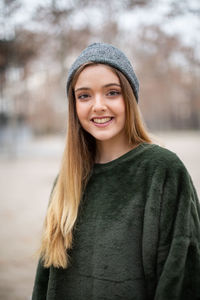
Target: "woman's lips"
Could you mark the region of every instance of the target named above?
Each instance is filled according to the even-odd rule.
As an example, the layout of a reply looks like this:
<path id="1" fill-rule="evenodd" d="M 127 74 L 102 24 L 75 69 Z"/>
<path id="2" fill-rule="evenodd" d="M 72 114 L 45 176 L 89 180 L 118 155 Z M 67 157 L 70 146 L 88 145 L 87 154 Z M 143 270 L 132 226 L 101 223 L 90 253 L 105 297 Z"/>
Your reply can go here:
<path id="1" fill-rule="evenodd" d="M 108 126 L 113 122 L 114 118 L 112 116 L 111 119 L 103 123 L 98 123 L 94 122 L 93 118 L 92 121 L 92 123 L 97 127 L 107 127 Z M 105 119 L 107 118 L 103 118 L 101 119 Z"/>

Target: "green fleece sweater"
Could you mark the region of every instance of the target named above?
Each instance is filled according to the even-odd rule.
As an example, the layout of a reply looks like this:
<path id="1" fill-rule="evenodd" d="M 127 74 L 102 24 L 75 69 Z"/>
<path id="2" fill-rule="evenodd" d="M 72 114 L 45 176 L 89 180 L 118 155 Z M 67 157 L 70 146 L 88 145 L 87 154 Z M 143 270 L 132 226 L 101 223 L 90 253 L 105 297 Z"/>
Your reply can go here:
<path id="1" fill-rule="evenodd" d="M 178 157 L 172 152 L 156 145 L 151 145 L 144 143 L 120 157 L 110 162 L 103 164 L 95 164 L 83 198 L 76 227 L 74 231 L 74 244 L 73 249 L 69 251 L 71 258 L 71 266 L 66 269 L 50 267 L 49 269 L 43 267 L 42 262 L 39 261 L 32 298 L 34 300 L 153 300 L 195 300 L 200 299 L 200 208 L 197 196 L 190 177 L 185 167 Z"/>

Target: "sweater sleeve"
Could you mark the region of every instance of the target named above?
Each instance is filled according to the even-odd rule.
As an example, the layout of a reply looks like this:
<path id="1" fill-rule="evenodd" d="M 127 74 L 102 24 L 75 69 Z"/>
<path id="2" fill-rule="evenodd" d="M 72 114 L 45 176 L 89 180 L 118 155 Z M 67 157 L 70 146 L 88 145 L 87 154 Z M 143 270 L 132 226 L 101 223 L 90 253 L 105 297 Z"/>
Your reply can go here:
<path id="1" fill-rule="evenodd" d="M 44 268 L 44 267 L 41 260 L 39 260 L 37 268 L 35 280 L 32 296 L 32 300 L 45 300 L 46 298 L 48 285 L 49 275 L 49 268 Z"/>
<path id="2" fill-rule="evenodd" d="M 200 204 L 194 187 L 191 179 L 187 171 L 180 161 L 173 172 L 167 173 L 163 190 L 162 199 L 160 210 L 159 231 L 156 265 L 156 271 L 157 283 L 155 289 L 154 300 L 167 300 L 171 299 L 176 300 L 196 300 L 200 299 Z"/>
<path id="3" fill-rule="evenodd" d="M 32 300 L 45 300 L 46 298 L 48 286 L 49 276 L 49 268 L 46 268 L 44 267 L 41 259 L 39 259 L 35 279 L 32 296 Z M 58 174 L 54 181 L 52 189 L 51 188 L 50 198 L 49 202 L 50 202 L 52 193 L 58 178 Z"/>

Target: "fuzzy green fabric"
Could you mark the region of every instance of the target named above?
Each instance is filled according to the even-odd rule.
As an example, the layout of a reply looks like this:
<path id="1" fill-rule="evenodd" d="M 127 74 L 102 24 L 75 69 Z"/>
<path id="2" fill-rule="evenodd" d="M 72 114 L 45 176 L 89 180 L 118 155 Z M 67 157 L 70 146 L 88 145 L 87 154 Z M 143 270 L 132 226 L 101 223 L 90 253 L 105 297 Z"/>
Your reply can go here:
<path id="1" fill-rule="evenodd" d="M 95 164 L 94 168 L 83 198 L 76 227 L 74 231 L 74 247 L 69 253 L 71 257 L 71 266 L 66 269 L 52 267 L 45 269 L 39 261 L 32 298 L 32 300 L 132 300 L 195 300 L 200 299 L 200 207 L 197 196 L 190 177 L 185 167 L 178 157 L 172 152 L 159 146 L 145 143 L 114 160 L 105 164 Z"/>

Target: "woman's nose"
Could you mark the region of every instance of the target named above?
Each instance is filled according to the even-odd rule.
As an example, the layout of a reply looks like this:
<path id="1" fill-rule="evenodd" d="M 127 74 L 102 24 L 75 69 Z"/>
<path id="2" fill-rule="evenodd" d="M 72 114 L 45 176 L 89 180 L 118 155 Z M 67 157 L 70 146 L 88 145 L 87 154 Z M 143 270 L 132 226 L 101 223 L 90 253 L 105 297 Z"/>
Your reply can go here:
<path id="1" fill-rule="evenodd" d="M 93 106 L 93 110 L 96 112 L 100 111 L 104 111 L 106 110 L 106 106 L 105 101 L 101 95 L 96 95 L 94 98 Z"/>

